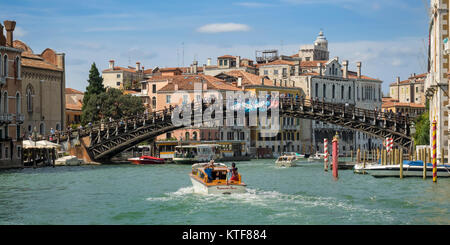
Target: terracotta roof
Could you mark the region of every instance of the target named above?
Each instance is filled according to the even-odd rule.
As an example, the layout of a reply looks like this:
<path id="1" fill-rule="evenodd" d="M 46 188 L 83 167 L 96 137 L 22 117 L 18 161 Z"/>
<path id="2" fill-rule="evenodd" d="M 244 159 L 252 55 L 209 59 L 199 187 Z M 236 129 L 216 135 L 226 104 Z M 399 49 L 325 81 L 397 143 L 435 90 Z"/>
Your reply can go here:
<path id="1" fill-rule="evenodd" d="M 118 71 L 124 71 L 134 73 L 136 73 L 136 69 L 127 68 L 123 67 L 116 66 L 112 69 L 106 69 L 101 72 L 105 72 Z"/>
<path id="2" fill-rule="evenodd" d="M 178 90 L 194 90 L 194 83 L 201 83 L 202 81 L 206 82 L 208 89 L 225 90 L 237 91 L 242 90 L 226 83 L 222 80 L 212 76 L 200 74 L 201 75 L 178 75 L 171 77 L 171 81 L 165 86 L 158 91 L 175 91 L 175 84 L 179 85 L 178 86 Z"/>
<path id="3" fill-rule="evenodd" d="M 260 76 L 243 71 L 239 70 L 232 70 L 234 71 L 229 71 L 224 73 L 224 74 L 238 78 L 239 77 L 243 78 L 242 79 L 242 85 L 262 85 L 261 82 L 263 76 Z M 273 86 L 273 81 L 270 81 L 272 80 L 266 78 L 264 81 L 264 85 L 271 86 Z"/>
<path id="4" fill-rule="evenodd" d="M 413 78 L 414 79 L 414 83 L 424 83 L 425 78 L 427 75 L 427 73 L 423 73 L 415 76 L 409 77 L 408 80 L 404 80 L 399 82 L 398 84 L 405 85 L 412 83 Z M 390 86 L 393 86 L 397 85 L 397 82 L 394 82 L 390 83 Z"/>
<path id="5" fill-rule="evenodd" d="M 34 54 L 30 47 L 26 44 L 23 42 L 19 40 L 14 40 L 13 45 L 16 49 L 17 48 L 24 50 L 22 53 L 21 64 L 22 66 L 49 70 L 58 71 L 63 71 L 63 69 L 59 68 L 55 65 L 47 61 L 40 55 Z"/>
<path id="6" fill-rule="evenodd" d="M 228 55 L 224 55 L 222 56 L 217 57 L 220 58 L 231 58 L 236 59 L 236 56 Z"/>
<path id="7" fill-rule="evenodd" d="M 82 110 L 82 102 L 84 95 L 79 93 L 72 93 L 70 94 L 66 93 L 65 98 L 66 101 L 65 108 L 69 110 L 73 110 L 80 111 Z M 74 91 L 76 91 L 75 89 Z M 78 90 L 77 92 L 79 92 Z M 67 88 L 66 89 L 67 91 Z"/>
<path id="8" fill-rule="evenodd" d="M 68 94 L 84 94 L 83 92 L 76 90 L 72 88 L 65 88 L 65 93 Z"/>
<path id="9" fill-rule="evenodd" d="M 283 60 L 278 60 L 280 59 L 276 60 L 275 60 L 271 62 L 267 63 L 258 64 L 257 66 L 259 67 L 263 66 L 276 65 L 295 65 L 295 62 L 291 61 Z"/>
<path id="10" fill-rule="evenodd" d="M 301 61 L 300 64 L 301 67 L 317 67 L 319 63 L 320 63 L 324 64 L 328 62 L 329 61 L 323 60 L 315 60 L 313 61 Z"/>

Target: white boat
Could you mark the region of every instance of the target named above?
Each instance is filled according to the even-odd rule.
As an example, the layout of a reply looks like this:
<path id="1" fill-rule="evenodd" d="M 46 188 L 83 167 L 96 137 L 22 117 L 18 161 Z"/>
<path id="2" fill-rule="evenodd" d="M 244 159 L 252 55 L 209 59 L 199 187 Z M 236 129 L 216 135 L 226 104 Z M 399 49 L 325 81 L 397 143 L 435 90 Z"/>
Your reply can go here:
<path id="1" fill-rule="evenodd" d="M 309 157 L 308 160 L 311 161 L 324 159 L 325 154 L 323 153 L 317 153 L 314 155 Z"/>
<path id="2" fill-rule="evenodd" d="M 375 177 L 399 177 L 400 166 L 399 164 L 395 165 L 365 164 L 367 165 L 364 168 L 362 163 L 354 165 L 354 173 L 365 173 L 371 175 Z M 403 168 L 403 177 L 423 177 L 423 161 L 404 161 Z M 437 177 L 450 177 L 450 165 L 437 165 Z M 427 163 L 426 168 L 426 177 L 432 177 L 433 173 L 433 167 L 431 163 Z"/>
<path id="3" fill-rule="evenodd" d="M 190 164 L 202 162 L 207 162 L 211 160 L 217 159 L 219 156 L 219 145 L 213 144 L 202 144 L 200 145 L 194 145 L 176 146 L 173 161 L 176 163 Z"/>
<path id="4" fill-rule="evenodd" d="M 296 166 L 296 164 L 297 158 L 293 155 L 282 155 L 284 156 L 280 156 L 275 162 L 277 167 L 292 167 Z"/>
<path id="5" fill-rule="evenodd" d="M 282 155 L 283 156 L 294 156 L 296 160 L 306 159 L 310 157 L 310 155 L 308 154 L 302 154 L 295 152 L 287 152 Z"/>
<path id="6" fill-rule="evenodd" d="M 192 172 L 190 173 L 190 177 L 193 187 L 195 193 L 206 194 L 223 194 L 242 193 L 246 193 L 246 184 L 242 182 L 241 175 L 238 175 L 239 179 L 238 181 L 233 181 L 227 180 L 227 172 L 228 168 L 225 164 L 219 163 L 214 163 L 211 173 L 211 178 L 208 178 L 208 174 L 204 170 L 211 165 L 208 163 L 198 163 L 193 165 L 192 166 Z"/>

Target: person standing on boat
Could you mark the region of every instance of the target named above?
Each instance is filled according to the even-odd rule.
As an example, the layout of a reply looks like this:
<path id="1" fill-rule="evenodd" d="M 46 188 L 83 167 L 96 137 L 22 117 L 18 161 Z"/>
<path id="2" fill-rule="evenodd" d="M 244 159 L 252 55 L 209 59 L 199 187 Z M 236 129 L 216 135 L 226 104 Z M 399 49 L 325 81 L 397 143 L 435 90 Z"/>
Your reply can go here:
<path id="1" fill-rule="evenodd" d="M 213 180 L 212 172 L 214 168 L 214 160 L 212 160 L 208 163 L 210 164 L 204 169 L 204 171 L 207 175 L 208 179 L 208 183 L 209 182 Z"/>
<path id="2" fill-rule="evenodd" d="M 229 180 L 230 181 L 239 181 L 238 170 L 238 168 L 237 168 L 235 163 L 233 161 L 232 166 L 228 171 L 231 173 L 231 176 Z"/>

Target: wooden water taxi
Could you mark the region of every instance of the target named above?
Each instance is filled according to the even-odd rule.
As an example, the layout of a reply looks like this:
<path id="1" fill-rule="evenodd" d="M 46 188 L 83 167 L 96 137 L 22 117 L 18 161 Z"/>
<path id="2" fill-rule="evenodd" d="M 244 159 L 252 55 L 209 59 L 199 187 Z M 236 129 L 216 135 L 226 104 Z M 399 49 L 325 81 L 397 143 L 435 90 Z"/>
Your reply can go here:
<path id="1" fill-rule="evenodd" d="M 228 167 L 224 164 L 215 162 L 211 170 L 210 163 L 198 163 L 193 165 L 192 166 L 192 172 L 190 173 L 190 177 L 195 193 L 208 194 L 223 194 L 242 193 L 246 193 L 246 184 L 243 182 L 240 174 L 238 174 L 238 181 L 227 180 Z M 209 167 L 211 171 L 211 175 L 209 178 L 206 170 Z"/>

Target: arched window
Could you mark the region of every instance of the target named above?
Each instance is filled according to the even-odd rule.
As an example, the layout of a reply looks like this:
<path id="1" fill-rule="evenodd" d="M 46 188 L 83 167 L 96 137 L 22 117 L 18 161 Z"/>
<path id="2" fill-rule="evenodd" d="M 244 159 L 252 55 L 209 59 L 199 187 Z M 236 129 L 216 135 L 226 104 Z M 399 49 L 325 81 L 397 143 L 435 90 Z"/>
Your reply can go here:
<path id="1" fill-rule="evenodd" d="M 332 97 L 334 100 L 335 96 L 335 86 L 333 83 L 332 88 Z"/>
<path id="2" fill-rule="evenodd" d="M 185 140 L 189 140 L 190 139 L 190 135 L 189 132 L 186 132 L 185 135 Z"/>
<path id="3" fill-rule="evenodd" d="M 27 112 L 33 112 L 33 102 L 34 90 L 30 83 L 27 87 L 26 90 L 26 98 L 27 108 Z"/>
<path id="4" fill-rule="evenodd" d="M 198 135 L 197 132 L 194 131 L 193 134 L 193 138 L 192 136 L 193 140 L 197 140 Z"/>
<path id="5" fill-rule="evenodd" d="M 56 130 L 59 131 L 61 130 L 60 125 L 58 122 L 56 125 Z"/>
<path id="6" fill-rule="evenodd" d="M 336 75 L 334 74 L 335 72 L 335 64 L 332 64 L 332 69 L 331 70 L 333 75 Z"/>
<path id="7" fill-rule="evenodd" d="M 319 90 L 318 86 L 319 87 L 317 82 L 315 85 L 315 97 L 318 97 L 318 88 Z"/>
<path id="8" fill-rule="evenodd" d="M 156 98 L 154 95 L 152 98 L 152 104 L 153 108 L 156 108 Z"/>
<path id="9" fill-rule="evenodd" d="M 45 125 L 42 121 L 42 123 L 40 123 L 39 132 L 40 135 L 44 135 L 45 133 Z"/>
<path id="10" fill-rule="evenodd" d="M 6 90 L 3 94 L 3 113 L 6 113 L 6 115 L 9 111 L 8 106 L 8 94 Z"/>
<path id="11" fill-rule="evenodd" d="M 326 84 L 323 84 L 323 98 L 326 98 Z"/>
<path id="12" fill-rule="evenodd" d="M 341 89 L 341 99 L 344 99 L 344 87 L 342 84 Z"/>
<path id="13" fill-rule="evenodd" d="M 21 113 L 21 99 L 20 94 L 18 91 L 16 94 L 16 113 L 19 114 Z"/>
<path id="14" fill-rule="evenodd" d="M 21 75 L 20 70 L 20 58 L 18 56 L 15 58 L 14 69 L 15 67 L 14 72 L 14 77 L 16 78 L 20 78 L 20 73 Z"/>
<path id="15" fill-rule="evenodd" d="M 6 76 L 7 78 L 8 74 L 8 56 L 5 54 L 3 58 L 3 76 Z"/>
<path id="16" fill-rule="evenodd" d="M 351 100 L 351 88 L 349 85 L 348 90 L 348 99 Z"/>

